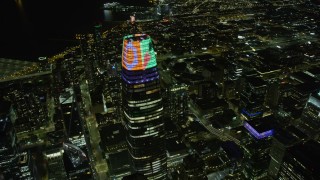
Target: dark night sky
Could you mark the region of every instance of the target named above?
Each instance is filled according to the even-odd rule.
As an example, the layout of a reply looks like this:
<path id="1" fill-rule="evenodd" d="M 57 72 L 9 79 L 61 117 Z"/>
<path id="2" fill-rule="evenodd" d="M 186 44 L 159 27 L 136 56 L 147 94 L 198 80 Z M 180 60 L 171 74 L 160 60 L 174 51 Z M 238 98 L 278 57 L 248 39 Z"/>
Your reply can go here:
<path id="1" fill-rule="evenodd" d="M 66 45 L 72 41 L 66 41 L 67 40 L 74 40 L 74 33 L 78 33 L 92 31 L 93 26 L 103 21 L 102 12 L 99 8 L 104 0 L 0 0 L 0 41 L 2 44 L 0 50 L 0 58 L 3 57 L 26 60 L 35 59 L 40 56 L 51 55 L 64 49 Z M 141 4 L 147 0 L 118 0 L 124 3 L 130 3 Z"/>

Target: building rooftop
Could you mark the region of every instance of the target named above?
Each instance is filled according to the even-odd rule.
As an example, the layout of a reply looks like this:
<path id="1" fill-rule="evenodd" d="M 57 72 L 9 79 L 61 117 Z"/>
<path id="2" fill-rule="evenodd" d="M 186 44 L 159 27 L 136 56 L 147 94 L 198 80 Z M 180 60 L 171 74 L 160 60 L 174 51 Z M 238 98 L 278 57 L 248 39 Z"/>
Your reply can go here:
<path id="1" fill-rule="evenodd" d="M 319 83 L 312 82 L 314 83 L 305 83 L 299 84 L 294 87 L 296 91 L 297 91 L 302 94 L 306 95 L 310 95 L 308 94 L 318 91 L 320 88 L 320 87 Z"/>
<path id="2" fill-rule="evenodd" d="M 211 118 L 210 117 L 210 121 L 211 121 L 213 126 L 217 128 L 224 128 L 229 125 L 230 125 L 230 124 L 236 116 L 236 115 L 233 110 L 229 109 L 226 109 L 225 111 L 224 109 L 222 114 L 218 114 Z"/>
<path id="3" fill-rule="evenodd" d="M 195 154 L 191 155 L 186 156 L 183 160 L 183 163 L 185 167 L 185 169 L 198 169 L 204 166 L 204 162 L 203 161 L 200 157 Z"/>
<path id="4" fill-rule="evenodd" d="M 124 37 L 124 39 L 128 40 L 131 41 L 129 40 L 136 41 L 140 41 L 151 37 L 147 36 L 149 35 L 143 34 L 132 34 L 134 35 L 129 35 Z"/>
<path id="5" fill-rule="evenodd" d="M 244 127 L 248 130 L 250 134 L 254 136 L 255 138 L 260 139 L 271 136 L 274 134 L 274 131 L 277 126 L 275 123 L 275 121 L 274 116 L 268 116 L 260 118 L 259 118 L 249 121 L 245 121 L 244 123 Z"/>
<path id="6" fill-rule="evenodd" d="M 191 142 L 190 144 L 193 149 L 200 155 L 203 154 L 211 153 L 215 153 L 220 150 L 219 149 L 221 145 L 221 141 L 215 139 L 213 140 L 200 140 L 195 142 Z"/>
<path id="7" fill-rule="evenodd" d="M 314 83 L 319 81 L 315 78 L 303 72 L 297 72 L 290 75 L 292 76 L 290 78 L 294 79 L 302 83 L 310 83 L 308 84 Z"/>
<path id="8" fill-rule="evenodd" d="M 103 147 L 117 144 L 121 142 L 125 141 L 125 134 L 124 129 L 122 124 L 118 123 L 116 124 L 112 124 L 105 126 L 101 127 L 100 131 L 101 143 Z"/>
<path id="9" fill-rule="evenodd" d="M 81 123 L 80 120 L 80 116 L 78 112 L 78 109 L 73 108 L 72 110 L 72 104 L 65 104 L 61 106 L 64 114 L 64 120 L 69 137 L 71 137 L 79 135 L 82 133 Z"/>
<path id="10" fill-rule="evenodd" d="M 187 152 L 187 148 L 185 144 L 181 142 L 180 142 L 176 139 L 166 139 L 166 144 L 167 150 L 170 155 L 171 156 L 177 154 L 179 154 L 185 152 L 185 153 Z"/>
<path id="11" fill-rule="evenodd" d="M 169 119 L 171 118 L 164 118 L 165 130 L 168 134 L 177 132 L 177 128 L 175 124 L 173 123 L 174 122 Z"/>
<path id="12" fill-rule="evenodd" d="M 220 68 L 214 64 L 210 62 L 206 63 L 205 62 L 204 67 L 205 69 L 211 72 L 221 71 L 221 68 Z"/>
<path id="13" fill-rule="evenodd" d="M 315 76 L 319 76 L 320 74 L 320 67 L 314 67 L 314 68 L 307 70 L 307 73 L 312 75 Z"/>
<path id="14" fill-rule="evenodd" d="M 288 130 L 281 129 L 279 130 L 274 134 L 274 138 L 279 141 L 279 142 L 285 146 L 289 146 L 294 144 L 295 143 L 299 142 L 299 139 L 295 136 Z"/>
<path id="15" fill-rule="evenodd" d="M 127 171 L 130 170 L 131 165 L 129 157 L 129 152 L 126 150 L 116 153 L 114 153 L 109 155 L 110 169 L 110 174 L 114 174 L 114 175 L 118 174 L 123 171 Z"/>
<path id="16" fill-rule="evenodd" d="M 221 166 L 225 164 L 225 162 L 222 158 L 228 159 L 226 158 L 228 157 L 224 157 L 225 155 L 218 154 L 220 155 L 216 155 L 207 159 L 206 160 L 206 165 L 210 167 L 214 167 L 219 168 L 217 167 Z"/>
<path id="17" fill-rule="evenodd" d="M 294 126 L 290 125 L 292 126 L 289 126 L 285 129 L 288 131 L 295 137 L 299 139 L 303 140 L 307 138 L 308 138 L 308 136 L 300 130 Z"/>
<path id="18" fill-rule="evenodd" d="M 190 84 L 196 84 L 203 81 L 204 79 L 202 75 L 194 74 L 186 73 L 182 73 L 180 74 L 175 74 L 175 78 L 179 81 L 181 82 L 189 85 Z"/>
<path id="19" fill-rule="evenodd" d="M 320 149 L 320 145 L 318 142 L 311 140 L 310 141 L 294 146 L 293 147 L 288 149 L 288 152 L 293 158 L 304 166 L 306 170 L 311 171 L 313 177 L 317 179 L 319 179 L 320 177 L 320 153 L 319 155 Z"/>
<path id="20" fill-rule="evenodd" d="M 261 133 L 275 128 L 276 124 L 275 126 L 275 119 L 274 119 L 275 117 L 271 115 L 272 116 L 267 116 L 259 118 L 254 119 L 250 121 L 247 122 L 258 132 Z"/>
<path id="21" fill-rule="evenodd" d="M 83 174 L 79 171 L 84 170 L 89 170 L 89 168 L 88 159 L 83 159 L 78 155 L 73 154 L 71 155 L 65 150 L 64 149 L 63 158 L 66 172 L 68 172 L 70 174 Z M 78 161 L 73 159 L 75 158 L 72 156 L 78 156 L 80 160 L 81 161 L 76 163 L 72 161 Z M 80 149 L 86 154 L 88 154 L 88 153 L 85 148 Z M 74 153 L 73 151 L 72 153 Z"/>
<path id="22" fill-rule="evenodd" d="M 224 141 L 226 142 L 222 142 L 221 146 L 224 150 L 228 156 L 230 158 L 228 159 L 233 159 L 237 160 L 243 158 L 244 154 L 241 148 L 236 144 L 232 141 Z"/>
<path id="23" fill-rule="evenodd" d="M 247 77 L 247 83 L 256 88 L 264 86 L 266 86 L 266 82 L 262 79 L 259 77 Z"/>
<path id="24" fill-rule="evenodd" d="M 225 100 L 221 99 L 210 99 L 212 100 L 205 99 L 201 99 L 196 102 L 196 103 L 202 111 L 203 110 L 207 110 L 223 107 L 223 108 L 227 108 L 228 107 L 228 103 Z"/>

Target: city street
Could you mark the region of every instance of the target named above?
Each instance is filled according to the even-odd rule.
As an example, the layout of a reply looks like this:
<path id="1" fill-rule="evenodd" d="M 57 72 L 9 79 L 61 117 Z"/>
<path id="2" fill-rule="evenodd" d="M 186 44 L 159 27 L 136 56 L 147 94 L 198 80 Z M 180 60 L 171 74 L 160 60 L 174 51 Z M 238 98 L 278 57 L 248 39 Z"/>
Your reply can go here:
<path id="1" fill-rule="evenodd" d="M 105 179 L 107 178 L 108 168 L 107 164 L 103 157 L 101 149 L 99 144 L 101 140 L 100 141 L 100 136 L 97 123 L 95 117 L 95 115 L 91 113 L 91 108 L 92 108 L 88 87 L 88 83 L 87 85 L 86 81 L 81 81 L 80 87 L 81 91 L 82 99 L 84 107 L 84 111 L 85 111 L 83 114 L 86 125 L 85 125 L 88 130 L 89 134 L 85 134 L 86 138 L 90 139 L 90 145 L 89 154 L 90 162 L 91 166 L 93 166 L 96 172 L 95 177 L 96 177 L 101 180 Z"/>

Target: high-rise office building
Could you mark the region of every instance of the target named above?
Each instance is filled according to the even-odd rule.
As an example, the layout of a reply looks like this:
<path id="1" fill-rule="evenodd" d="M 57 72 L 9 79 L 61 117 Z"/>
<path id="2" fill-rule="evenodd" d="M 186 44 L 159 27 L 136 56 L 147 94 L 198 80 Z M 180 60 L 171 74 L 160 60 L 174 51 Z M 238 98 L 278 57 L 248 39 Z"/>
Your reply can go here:
<path id="1" fill-rule="evenodd" d="M 316 139 L 320 138 L 319 137 L 320 130 L 320 92 L 316 93 L 311 94 L 302 113 L 298 126 L 298 128 L 310 137 Z"/>
<path id="2" fill-rule="evenodd" d="M 274 136 L 272 141 L 272 145 L 270 149 L 270 156 L 271 158 L 268 170 L 268 175 L 270 178 L 277 179 L 278 174 L 283 161 L 285 155 L 288 149 L 290 148 L 301 141 L 295 134 L 295 133 L 290 131 L 290 128 L 286 129 L 287 130 L 279 129 L 278 131 Z"/>
<path id="3" fill-rule="evenodd" d="M 56 145 L 54 146 L 48 147 L 45 153 L 46 161 L 48 162 L 47 167 L 48 165 L 48 180 L 65 179 L 67 179 L 67 174 L 65 169 L 65 165 L 63 159 L 63 154 L 64 152 L 61 146 L 60 145 Z"/>
<path id="4" fill-rule="evenodd" d="M 293 86 L 289 91 L 289 98 L 288 98 L 290 103 L 288 106 L 290 107 L 292 114 L 293 118 L 295 118 L 297 119 L 301 117 L 302 113 L 303 112 L 306 105 L 307 104 L 310 97 L 310 94 L 317 93 L 315 92 L 319 91 L 319 84 L 314 82 L 312 83 L 303 83 L 296 85 Z M 297 78 L 293 76 L 292 76 L 289 78 Z"/>
<path id="5" fill-rule="evenodd" d="M 269 152 L 271 144 L 272 137 L 274 133 L 275 124 L 275 120 L 273 116 L 266 116 L 259 118 L 255 118 L 249 121 L 244 121 L 244 126 L 248 131 L 248 133 L 253 137 L 243 142 L 243 146 L 245 150 L 243 163 L 244 165 L 244 174 L 247 179 L 259 179 L 267 177 L 267 168 L 269 164 L 270 160 Z"/>
<path id="6" fill-rule="evenodd" d="M 171 120 L 175 122 L 186 122 L 189 111 L 188 113 L 188 86 L 184 84 L 180 85 L 173 85 L 169 88 L 168 89 L 168 110 L 170 117 Z"/>
<path id="7" fill-rule="evenodd" d="M 198 155 L 194 154 L 193 155 L 189 155 L 184 158 L 183 157 L 182 172 L 182 179 L 191 180 L 206 180 L 208 179 L 206 175 L 205 168 L 205 163 Z"/>
<path id="8" fill-rule="evenodd" d="M 244 117 L 249 120 L 254 118 L 261 117 L 263 114 L 266 89 L 267 85 L 266 84 L 261 78 L 257 77 L 248 77 L 247 80 L 247 84 L 244 90 L 244 91 L 241 92 L 240 97 L 240 104 L 241 112 Z"/>
<path id="9" fill-rule="evenodd" d="M 33 174 L 34 163 L 33 158 L 32 160 L 32 155 L 30 151 L 21 152 L 19 155 L 19 161 L 18 165 L 19 165 L 20 174 L 19 179 L 29 180 L 33 180 L 34 179 Z"/>
<path id="10" fill-rule="evenodd" d="M 160 91 L 160 82 L 155 53 L 153 48 L 151 39 L 148 35 L 142 34 L 126 35 L 123 40 L 122 65 L 122 71 L 121 75 L 122 79 L 122 95 L 123 117 L 125 125 L 127 142 L 129 151 L 133 164 L 134 171 L 145 175 L 150 179 L 165 179 L 166 175 L 166 169 L 165 136 L 164 124 L 162 118 L 162 109 L 163 111 L 162 99 Z"/>
<path id="11" fill-rule="evenodd" d="M 297 145 L 296 145 L 288 149 L 284 157 L 283 162 L 280 168 L 277 179 L 281 180 L 288 179 L 294 180 L 307 179 L 313 180 L 318 179 L 320 179 L 320 162 L 319 164 L 320 157 L 319 153 L 320 149 L 320 144 L 315 141 L 311 140 Z"/>
<path id="12" fill-rule="evenodd" d="M 17 143 L 16 133 L 15 133 L 12 122 L 12 118 L 10 117 L 10 113 L 12 107 L 10 102 L 2 100 L 0 99 L 0 179 L 4 178 L 5 179 L 18 179 L 19 177 L 19 168 L 18 164 L 19 158 Z"/>

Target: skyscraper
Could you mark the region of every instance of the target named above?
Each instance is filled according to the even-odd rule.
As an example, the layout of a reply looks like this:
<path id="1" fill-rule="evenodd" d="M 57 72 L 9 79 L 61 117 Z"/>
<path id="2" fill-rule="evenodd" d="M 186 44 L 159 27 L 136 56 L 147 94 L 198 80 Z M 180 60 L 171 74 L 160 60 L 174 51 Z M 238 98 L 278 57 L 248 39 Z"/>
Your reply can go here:
<path id="1" fill-rule="evenodd" d="M 168 106 L 168 110 L 170 117 L 170 119 L 176 123 L 177 122 L 184 122 L 187 120 L 188 112 L 188 86 L 184 84 L 179 85 L 175 84 L 168 88 Z"/>
<path id="2" fill-rule="evenodd" d="M 308 179 L 312 180 L 319 179 L 320 177 L 320 157 L 319 153 L 320 149 L 320 144 L 313 140 L 311 140 L 304 143 L 302 143 L 298 144 L 288 149 L 283 159 L 283 161 L 278 174 L 277 179 L 288 179 L 293 180 Z"/>
<path id="3" fill-rule="evenodd" d="M 298 128 L 312 138 L 317 139 L 319 138 L 320 130 L 319 131 L 320 125 L 320 91 L 317 93 L 312 93 L 309 98 L 305 106 L 300 119 L 298 122 Z"/>
<path id="4" fill-rule="evenodd" d="M 166 168 L 165 137 L 164 124 L 162 120 L 162 109 L 163 111 L 162 99 L 160 91 L 160 82 L 155 53 L 152 44 L 151 38 L 145 34 L 136 34 L 125 36 L 123 40 L 122 65 L 122 71 L 121 75 L 122 79 L 122 95 L 123 117 L 125 125 L 127 142 L 130 155 L 134 166 L 133 167 L 135 172 L 143 174 L 150 179 L 165 179 L 166 175 Z"/>
<path id="5" fill-rule="evenodd" d="M 265 94 L 266 92 L 266 84 L 261 78 L 257 77 L 248 77 L 247 79 L 247 83 L 245 89 L 241 92 L 240 97 L 240 106 L 242 115 L 248 120 L 254 119 L 255 118 L 262 117 L 263 114 Z"/>
<path id="6" fill-rule="evenodd" d="M 0 179 L 4 178 L 5 179 L 18 179 L 19 175 L 19 170 L 18 163 L 19 159 L 17 141 L 15 130 L 14 130 L 12 121 L 12 107 L 10 102 L 3 100 L 0 97 Z"/>
<path id="7" fill-rule="evenodd" d="M 268 170 L 268 174 L 270 178 L 276 179 L 277 177 L 285 155 L 288 149 L 300 142 L 299 138 L 293 133 L 288 129 L 286 130 L 279 129 L 277 133 L 275 133 L 275 134 L 272 141 L 272 145 L 270 149 L 270 156 L 271 158 Z"/>

